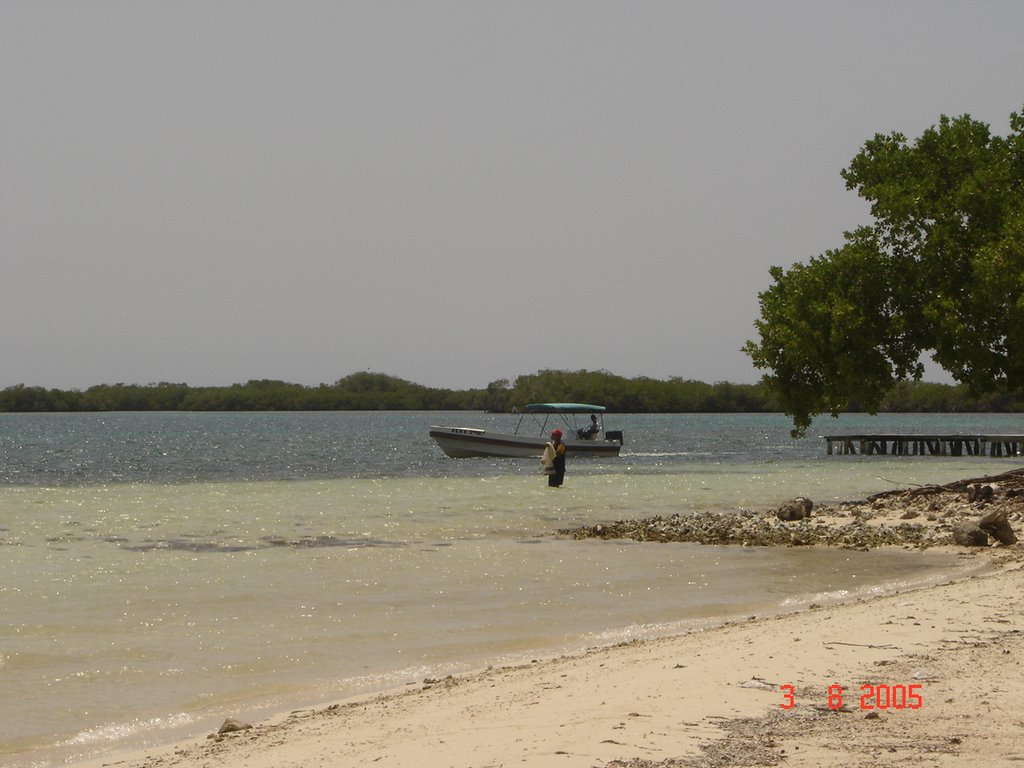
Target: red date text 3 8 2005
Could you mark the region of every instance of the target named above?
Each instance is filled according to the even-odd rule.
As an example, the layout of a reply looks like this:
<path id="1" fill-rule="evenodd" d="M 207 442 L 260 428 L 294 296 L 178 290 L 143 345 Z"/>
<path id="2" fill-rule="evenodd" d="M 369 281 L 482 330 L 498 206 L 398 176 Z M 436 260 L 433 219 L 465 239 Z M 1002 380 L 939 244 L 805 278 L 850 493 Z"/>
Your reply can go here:
<path id="1" fill-rule="evenodd" d="M 865 685 L 860 686 L 859 706 L 861 710 L 919 709 L 923 703 L 921 684 L 901 685 Z M 844 690 L 842 686 L 835 684 L 828 686 L 826 704 L 831 709 L 838 710 L 844 707 Z M 784 698 L 779 707 L 789 709 L 796 705 L 795 686 L 786 684 L 779 686 Z"/>

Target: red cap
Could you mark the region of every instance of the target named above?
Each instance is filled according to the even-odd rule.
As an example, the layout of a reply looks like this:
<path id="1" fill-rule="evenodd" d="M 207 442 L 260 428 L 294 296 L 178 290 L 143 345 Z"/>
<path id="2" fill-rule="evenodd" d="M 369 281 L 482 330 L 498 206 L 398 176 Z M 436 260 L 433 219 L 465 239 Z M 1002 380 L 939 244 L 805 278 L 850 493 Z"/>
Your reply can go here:
<path id="1" fill-rule="evenodd" d="M 551 436 L 554 437 L 556 436 L 561 437 L 563 432 L 559 429 L 555 429 L 551 432 Z"/>

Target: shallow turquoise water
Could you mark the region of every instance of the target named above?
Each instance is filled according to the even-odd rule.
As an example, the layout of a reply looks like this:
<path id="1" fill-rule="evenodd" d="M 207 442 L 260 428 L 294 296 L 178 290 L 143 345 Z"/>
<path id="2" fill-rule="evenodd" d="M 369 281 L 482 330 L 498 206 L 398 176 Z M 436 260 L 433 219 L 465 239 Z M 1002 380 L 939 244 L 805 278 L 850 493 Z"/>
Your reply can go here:
<path id="1" fill-rule="evenodd" d="M 425 436 L 430 422 L 478 424 L 503 418 L 486 414 L 187 414 L 5 415 L 0 418 L 0 551 L 5 563 L 0 595 L 0 689 L 9 705 L 0 724 L 0 765 L 41 765 L 210 730 L 226 717 L 254 718 L 265 712 L 499 661 L 675 631 L 711 617 L 765 612 L 920 582 L 959 568 L 955 558 L 908 553 L 754 549 L 563 540 L 551 534 L 558 528 L 635 516 L 701 509 L 766 508 L 801 493 L 819 502 L 857 497 L 895 485 L 944 481 L 1006 470 L 1017 460 L 927 458 L 825 457 L 823 440 L 790 441 L 783 416 L 608 416 L 626 431 L 627 446 L 619 460 L 570 460 L 567 486 L 549 490 L 531 460 L 448 460 Z M 1008 417 L 977 417 L 981 422 L 945 422 L 941 431 L 1018 432 Z M 937 417 L 919 417 L 909 428 L 936 431 Z M 887 420 L 886 432 L 909 427 Z"/>

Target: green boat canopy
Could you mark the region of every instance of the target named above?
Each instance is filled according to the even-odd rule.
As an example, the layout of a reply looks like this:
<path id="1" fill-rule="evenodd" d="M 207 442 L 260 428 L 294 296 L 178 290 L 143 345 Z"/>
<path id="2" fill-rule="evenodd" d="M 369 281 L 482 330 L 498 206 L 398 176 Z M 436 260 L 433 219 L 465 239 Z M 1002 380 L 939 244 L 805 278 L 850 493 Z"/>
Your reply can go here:
<path id="1" fill-rule="evenodd" d="M 607 409 L 603 406 L 575 403 L 535 403 L 524 406 L 523 413 L 542 413 L 546 414 L 555 413 L 568 413 L 573 414 L 596 413 L 603 413 Z"/>

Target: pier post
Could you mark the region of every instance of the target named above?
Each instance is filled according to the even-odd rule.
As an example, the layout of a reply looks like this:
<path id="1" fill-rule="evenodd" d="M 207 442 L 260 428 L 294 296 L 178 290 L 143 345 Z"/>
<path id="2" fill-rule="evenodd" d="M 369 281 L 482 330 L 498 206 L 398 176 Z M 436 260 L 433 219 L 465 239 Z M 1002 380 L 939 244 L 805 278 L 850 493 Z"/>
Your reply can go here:
<path id="1" fill-rule="evenodd" d="M 1024 449 L 1024 433 L 995 435 L 989 434 L 930 435 L 853 434 L 825 436 L 828 455 L 855 455 L 859 453 L 866 456 L 890 454 L 894 456 L 990 456 L 994 458 L 1021 456 Z"/>

